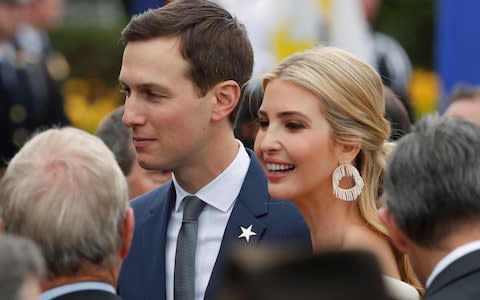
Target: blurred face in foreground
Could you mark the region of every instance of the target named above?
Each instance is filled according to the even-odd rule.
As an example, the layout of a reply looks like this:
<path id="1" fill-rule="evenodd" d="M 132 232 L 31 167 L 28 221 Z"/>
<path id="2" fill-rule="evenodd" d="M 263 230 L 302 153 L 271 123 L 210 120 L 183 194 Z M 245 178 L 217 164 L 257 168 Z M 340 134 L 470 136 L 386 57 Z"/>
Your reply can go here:
<path id="1" fill-rule="evenodd" d="M 24 6 L 20 5 L 7 4 L 0 2 L 0 42 L 2 42 L 12 38 L 16 31 L 19 26 L 24 20 L 25 15 Z"/>

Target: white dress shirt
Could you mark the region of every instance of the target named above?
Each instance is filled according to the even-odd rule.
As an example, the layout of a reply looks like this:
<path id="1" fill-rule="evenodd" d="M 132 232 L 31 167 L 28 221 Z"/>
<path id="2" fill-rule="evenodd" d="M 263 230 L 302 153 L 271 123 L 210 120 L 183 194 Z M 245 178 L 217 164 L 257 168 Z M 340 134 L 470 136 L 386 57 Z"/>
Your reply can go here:
<path id="1" fill-rule="evenodd" d="M 86 290 L 97 290 L 106 291 L 111 293 L 116 294 L 115 288 L 111 285 L 103 282 L 87 281 L 89 282 L 82 282 L 62 285 L 51 289 L 47 290 L 40 295 L 40 300 L 49 300 L 54 299 L 63 295 L 75 292 Z"/>
<path id="2" fill-rule="evenodd" d="M 458 259 L 470 253 L 480 249 L 480 240 L 478 241 L 474 241 L 463 245 L 455 249 L 439 261 L 428 278 L 426 284 L 426 288 L 428 288 L 436 277 L 445 269 L 451 264 Z"/>
<path id="3" fill-rule="evenodd" d="M 232 163 L 219 175 L 198 191 L 195 195 L 204 201 L 206 205 L 199 217 L 198 222 L 198 238 L 196 252 L 195 275 L 195 300 L 203 300 L 210 277 L 219 252 L 225 229 L 249 167 L 250 162 L 250 158 L 241 142 L 237 141 L 240 146 L 237 154 Z M 173 300 L 174 278 L 174 265 L 177 239 L 182 221 L 184 204 L 181 203 L 184 197 L 189 195 L 178 183 L 173 174 L 173 181 L 176 191 L 176 202 L 168 223 L 166 247 L 166 300 Z"/>

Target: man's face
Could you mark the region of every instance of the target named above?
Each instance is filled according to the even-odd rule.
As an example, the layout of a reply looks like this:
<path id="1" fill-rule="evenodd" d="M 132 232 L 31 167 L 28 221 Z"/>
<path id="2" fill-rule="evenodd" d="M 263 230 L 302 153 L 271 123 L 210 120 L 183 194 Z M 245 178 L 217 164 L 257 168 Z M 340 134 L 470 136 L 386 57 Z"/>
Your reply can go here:
<path id="1" fill-rule="evenodd" d="M 480 98 L 478 99 L 459 99 L 452 103 L 449 107 L 445 113 L 445 115 L 450 116 L 461 118 L 475 123 L 480 124 Z"/>
<path id="2" fill-rule="evenodd" d="M 31 3 L 29 11 L 31 15 L 30 17 L 32 22 L 34 23 L 33 25 L 41 29 L 48 29 L 53 28 L 59 24 L 62 19 L 64 14 L 65 6 L 64 0 L 38 0 Z"/>
<path id="3" fill-rule="evenodd" d="M 20 5 L 14 5 L 10 4 L 0 3 L 0 41 L 8 40 L 8 39 L 12 38 L 20 24 L 24 21 L 24 7 Z"/>
<path id="4" fill-rule="evenodd" d="M 215 97 L 210 91 L 204 96 L 200 96 L 192 81 L 188 77 L 189 63 L 179 54 L 179 38 L 163 37 L 144 41 L 129 42 L 125 49 L 119 79 L 125 91 L 126 96 L 123 122 L 132 129 L 133 143 L 137 153 L 137 160 L 142 167 L 149 169 L 175 170 L 186 166 L 190 167 L 195 164 L 202 163 L 205 157 L 204 150 L 209 141 L 212 106 Z"/>

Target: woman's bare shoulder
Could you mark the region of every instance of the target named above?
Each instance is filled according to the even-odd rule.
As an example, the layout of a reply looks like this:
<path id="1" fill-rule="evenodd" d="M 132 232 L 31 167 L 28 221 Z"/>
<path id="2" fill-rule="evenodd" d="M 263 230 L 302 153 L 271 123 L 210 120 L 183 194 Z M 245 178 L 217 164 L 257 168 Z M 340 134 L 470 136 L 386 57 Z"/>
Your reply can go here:
<path id="1" fill-rule="evenodd" d="M 392 247 L 387 236 L 373 230 L 366 226 L 355 225 L 350 227 L 347 231 L 343 243 L 343 249 L 349 249 L 364 250 L 373 253 L 377 258 L 380 264 L 383 274 L 396 278 L 400 277 L 398 268 Z"/>

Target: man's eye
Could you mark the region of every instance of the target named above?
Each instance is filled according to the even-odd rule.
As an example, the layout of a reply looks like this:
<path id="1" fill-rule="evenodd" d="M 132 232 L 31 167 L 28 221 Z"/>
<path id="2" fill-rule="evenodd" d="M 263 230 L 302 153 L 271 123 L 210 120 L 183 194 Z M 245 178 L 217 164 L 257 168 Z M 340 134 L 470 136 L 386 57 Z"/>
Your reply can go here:
<path id="1" fill-rule="evenodd" d="M 257 125 L 261 128 L 264 128 L 268 127 L 269 124 L 268 120 L 262 119 L 256 119 L 255 121 Z"/>
<path id="2" fill-rule="evenodd" d="M 120 91 L 120 93 L 124 95 L 126 97 L 128 97 L 130 93 L 129 89 L 125 88 L 121 88 Z"/>
<path id="3" fill-rule="evenodd" d="M 157 93 L 150 91 L 146 91 L 145 94 L 148 98 L 164 98 L 165 96 L 165 95 Z"/>

